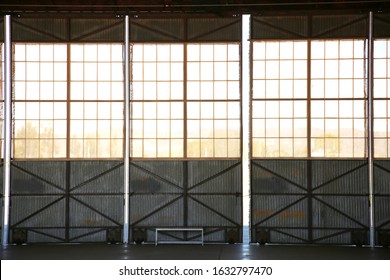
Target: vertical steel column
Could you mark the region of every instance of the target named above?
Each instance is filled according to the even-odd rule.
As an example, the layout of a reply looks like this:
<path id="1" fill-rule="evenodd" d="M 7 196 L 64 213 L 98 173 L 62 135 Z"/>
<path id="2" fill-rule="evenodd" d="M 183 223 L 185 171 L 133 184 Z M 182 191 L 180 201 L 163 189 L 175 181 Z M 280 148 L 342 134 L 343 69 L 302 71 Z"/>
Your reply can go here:
<path id="1" fill-rule="evenodd" d="M 5 15 L 4 18 L 4 149 L 3 153 L 4 157 L 3 162 L 3 220 L 2 245 L 8 245 L 10 209 L 10 196 L 11 174 L 11 132 L 12 118 L 11 114 L 12 104 L 12 69 L 11 65 L 12 61 L 11 52 L 11 15 Z"/>
<path id="2" fill-rule="evenodd" d="M 250 32 L 251 26 L 251 15 L 242 15 L 242 46 L 241 50 L 242 72 L 241 88 L 242 90 L 241 99 L 242 111 L 241 115 L 242 131 L 242 171 L 243 201 L 242 199 L 243 223 L 244 229 L 247 227 L 248 231 L 244 230 L 244 231 L 243 242 L 246 241 L 250 242 L 251 238 L 250 222 L 251 205 L 250 192 L 250 170 L 251 162 L 250 164 L 251 146 L 251 135 L 250 130 L 251 123 L 250 119 L 251 113 L 251 81 L 250 77 L 251 69 L 250 57 L 251 49 L 251 36 Z"/>
<path id="3" fill-rule="evenodd" d="M 369 187 L 369 202 L 370 236 L 370 247 L 375 247 L 375 229 L 374 224 L 375 220 L 374 213 L 374 177 L 373 154 L 374 150 L 373 143 L 373 87 L 373 14 L 372 10 L 369 14 L 369 23 L 368 46 L 368 75 L 367 79 L 368 111 L 368 126 L 367 124 L 368 132 L 368 165 Z"/>
<path id="4" fill-rule="evenodd" d="M 129 37 L 129 17 L 127 14 L 125 17 L 125 38 L 124 55 L 125 77 L 125 112 L 124 121 L 125 131 L 124 140 L 125 144 L 124 159 L 124 212 L 123 235 L 123 243 L 127 244 L 129 241 L 129 200 L 130 168 L 130 110 L 129 106 L 130 98 L 130 69 L 129 52 L 130 48 Z"/>

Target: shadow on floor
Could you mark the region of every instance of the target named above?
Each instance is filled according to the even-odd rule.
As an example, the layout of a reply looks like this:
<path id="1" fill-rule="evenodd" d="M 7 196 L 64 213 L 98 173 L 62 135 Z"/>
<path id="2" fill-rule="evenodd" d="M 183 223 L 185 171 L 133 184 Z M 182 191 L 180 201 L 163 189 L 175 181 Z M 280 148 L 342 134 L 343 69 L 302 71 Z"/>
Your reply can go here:
<path id="1" fill-rule="evenodd" d="M 113 245 L 107 244 L 69 244 L 43 245 L 34 244 L 30 245 L 10 245 L 2 247 L 0 252 L 2 260 L 111 260 L 224 260 L 390 260 L 390 248 L 377 247 L 377 248 L 345 246 L 301 246 L 267 245 L 266 246 L 237 244 L 233 245 L 214 245 L 208 244 L 203 246 L 199 245 L 159 245 L 157 246 L 149 244 L 139 245 L 128 244 L 130 245 L 118 244 Z"/>

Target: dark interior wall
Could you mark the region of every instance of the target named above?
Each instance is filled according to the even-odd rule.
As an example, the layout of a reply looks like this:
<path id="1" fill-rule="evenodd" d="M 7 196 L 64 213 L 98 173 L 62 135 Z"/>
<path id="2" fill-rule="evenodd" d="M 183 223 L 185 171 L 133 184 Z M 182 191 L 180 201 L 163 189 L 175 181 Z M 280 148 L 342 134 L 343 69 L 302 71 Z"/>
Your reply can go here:
<path id="1" fill-rule="evenodd" d="M 130 191 L 130 228 L 134 231 L 142 231 L 148 241 L 155 241 L 154 231 L 155 227 L 199 227 L 204 228 L 204 240 L 212 242 L 225 242 L 227 232 L 232 231 L 237 233 L 237 242 L 242 242 L 242 195 L 241 162 L 232 160 L 203 160 L 201 161 L 132 161 L 130 171 L 131 176 Z M 181 232 L 162 237 L 166 240 L 181 240 L 186 237 Z M 188 237 L 189 241 L 197 236 Z"/>
<path id="2" fill-rule="evenodd" d="M 16 242 L 22 231 L 26 236 L 26 243 L 46 242 L 65 243 L 72 242 L 106 242 L 111 230 L 121 231 L 123 227 L 124 200 L 123 179 L 123 161 L 17 161 L 12 164 L 12 172 L 10 222 L 11 242 Z M 236 243 L 242 241 L 242 206 L 241 165 L 240 161 L 160 161 L 132 161 L 130 169 L 130 224 L 131 240 L 135 239 L 134 231 L 143 232 L 146 241 L 154 242 L 154 228 L 163 226 L 176 227 L 187 226 L 205 228 L 205 241 L 225 242 L 227 232 L 234 231 L 237 235 Z M 180 234 L 166 237 L 180 241 L 186 237 Z M 186 236 L 189 240 L 196 237 Z"/>
<path id="3" fill-rule="evenodd" d="M 261 234 L 268 233 L 269 243 L 338 244 L 354 244 L 353 237 L 357 233 L 364 235 L 365 245 L 368 241 L 369 218 L 367 162 L 363 160 L 253 160 L 252 165 L 252 241 L 256 243 Z"/>
<path id="4" fill-rule="evenodd" d="M 369 244 L 368 162 L 360 160 L 252 160 L 252 205 L 251 216 L 252 242 L 258 242 L 263 239 L 271 243 L 322 244 L 337 244 L 356 245 Z M 390 168 L 389 161 L 379 161 L 375 162 L 374 174 L 375 210 L 375 220 L 376 240 L 379 245 L 382 237 L 390 232 L 390 190 L 388 186 L 390 182 Z"/>

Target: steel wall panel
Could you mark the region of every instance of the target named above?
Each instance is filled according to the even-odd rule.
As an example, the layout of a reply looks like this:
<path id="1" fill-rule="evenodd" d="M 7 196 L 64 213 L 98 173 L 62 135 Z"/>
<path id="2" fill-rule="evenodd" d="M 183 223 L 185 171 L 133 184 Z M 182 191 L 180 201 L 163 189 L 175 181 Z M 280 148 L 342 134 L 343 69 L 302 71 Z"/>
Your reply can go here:
<path id="1" fill-rule="evenodd" d="M 344 229 L 351 228 L 363 228 L 368 227 L 369 219 L 368 214 L 368 206 L 367 197 L 343 196 L 325 196 L 317 195 L 313 201 L 313 227 L 324 228 L 340 228 Z"/>
<path id="2" fill-rule="evenodd" d="M 2 17 L 0 20 L 0 41 L 3 42 L 4 40 L 4 21 Z"/>
<path id="3" fill-rule="evenodd" d="M 191 196 L 193 199 L 188 200 L 189 206 L 189 210 L 188 225 L 196 227 L 200 226 L 200 227 L 204 226 L 237 227 L 242 223 L 241 196 L 215 195 L 198 195 L 196 196 Z"/>
<path id="4" fill-rule="evenodd" d="M 271 16 L 253 17 L 252 26 L 252 39 L 256 40 L 269 39 L 293 39 L 316 38 L 363 38 L 367 37 L 368 14 L 366 15 L 357 14 L 355 15 L 319 15 L 287 16 Z M 386 27 L 382 27 L 380 32 L 386 29 Z M 380 18 L 376 21 L 380 23 Z M 308 33 L 310 29 L 311 34 Z"/>
<path id="5" fill-rule="evenodd" d="M 183 204 L 180 196 L 172 195 L 154 194 L 156 195 L 136 195 L 131 197 L 130 202 L 131 207 L 130 210 L 130 222 L 132 226 L 139 227 L 159 227 L 163 226 L 172 227 L 184 226 L 183 211 Z"/>
<path id="6" fill-rule="evenodd" d="M 240 164 L 240 161 L 233 161 L 223 160 L 219 161 L 205 160 L 201 160 L 197 161 L 188 161 L 188 167 L 189 177 L 188 182 L 190 186 L 198 185 L 200 183 L 212 177 L 217 174 L 222 174 L 231 169 L 236 168 L 237 164 Z"/>
<path id="7" fill-rule="evenodd" d="M 307 187 L 307 162 L 302 160 L 292 161 L 281 160 L 277 161 L 258 160 L 253 162 L 252 169 L 253 176 L 252 185 L 252 191 L 255 193 L 292 193 L 290 194 L 299 193 L 306 193 Z"/>
<path id="8" fill-rule="evenodd" d="M 31 161 L 27 162 L 15 162 L 12 164 L 11 179 L 11 190 L 13 194 L 57 194 L 65 192 L 65 184 L 66 180 L 65 175 L 65 162 L 46 162 Z"/>
<path id="9" fill-rule="evenodd" d="M 97 179 L 103 175 L 106 175 L 110 170 L 114 171 L 120 165 L 124 162 L 120 161 L 106 161 L 100 160 L 98 161 L 74 161 L 70 162 L 70 171 L 71 175 L 70 180 L 70 186 L 72 190 L 81 186 L 86 183 Z M 110 184 L 110 178 L 106 178 L 108 184 Z M 119 188 L 116 185 L 115 188 Z"/>
<path id="10" fill-rule="evenodd" d="M 378 14 L 374 14 L 374 37 L 379 38 L 389 38 L 390 36 L 390 14 L 388 13 L 382 13 Z"/>
<path id="11" fill-rule="evenodd" d="M 317 230 L 313 229 L 313 238 L 315 242 L 316 243 L 324 245 L 335 244 L 350 244 L 351 242 L 351 233 L 348 229 L 348 231 L 339 229 L 334 230 L 330 229 L 323 229 Z"/>
<path id="12" fill-rule="evenodd" d="M 330 193 L 334 192 L 339 193 L 362 194 L 366 193 L 368 189 L 367 162 L 362 160 L 313 160 L 312 163 L 312 181 L 313 189 L 318 188 L 317 193 Z M 349 178 L 346 181 L 345 178 Z"/>
<path id="13" fill-rule="evenodd" d="M 242 192 L 242 186 L 241 165 L 240 161 L 189 161 L 188 166 L 188 183 L 190 194 L 203 193 L 228 193 L 233 194 Z"/>
<path id="14" fill-rule="evenodd" d="M 269 243 L 310 243 L 333 244 L 352 244 L 352 232 L 356 230 L 366 232 L 368 228 L 368 213 L 367 194 L 368 190 L 367 165 L 366 161 L 360 160 L 252 160 L 252 205 L 251 218 L 252 242 L 256 242 L 256 232 L 260 230 L 269 231 Z"/>
<path id="15" fill-rule="evenodd" d="M 11 229 L 27 229 L 28 243 L 41 242 L 98 242 L 106 240 L 106 229 L 111 228 L 121 228 L 123 217 L 123 161 L 89 161 L 75 161 L 71 162 L 61 161 L 18 161 L 13 163 L 12 172 L 11 202 L 13 206 L 11 210 Z M 73 234 L 72 231 L 83 232 Z"/>
<path id="16" fill-rule="evenodd" d="M 259 17 L 255 16 L 252 21 L 251 32 L 251 37 L 256 40 L 259 39 L 299 39 L 306 38 L 308 33 L 308 16 L 265 16 Z"/>
<path id="17" fill-rule="evenodd" d="M 374 185 L 375 183 L 374 193 L 380 195 L 385 195 L 390 196 L 390 161 L 380 160 L 376 160 L 374 166 Z"/>
<path id="18" fill-rule="evenodd" d="M 64 18 L 21 18 L 13 17 L 12 26 L 12 40 L 16 42 L 20 41 L 23 42 L 62 42 L 67 40 L 67 20 Z"/>
<path id="19" fill-rule="evenodd" d="M 12 197 L 12 205 L 10 213 L 10 217 L 12 228 L 16 227 L 23 228 L 28 227 L 32 228 L 37 227 L 63 227 L 65 222 L 65 203 L 61 196 L 44 196 L 46 195 L 34 196 L 26 195 L 24 196 L 17 196 Z"/>
<path id="20" fill-rule="evenodd" d="M 132 161 L 130 169 L 131 178 L 130 189 L 130 211 L 131 229 L 146 229 L 147 241 L 154 241 L 154 228 L 161 226 L 171 227 L 192 226 L 205 228 L 205 241 L 225 242 L 225 230 L 229 228 L 242 229 L 241 161 L 209 160 L 197 160 L 195 161 Z M 192 238 L 190 233 L 186 234 L 175 232 L 165 240 L 175 239 Z"/>
<path id="21" fill-rule="evenodd" d="M 308 223 L 307 202 L 304 196 L 290 195 L 259 195 L 253 197 L 252 210 L 252 223 L 261 227 L 307 227 Z"/>
<path id="22" fill-rule="evenodd" d="M 2 199 L 2 201 L 4 201 L 3 192 L 3 165 L 1 161 L 0 166 L 0 192 Z M 2 231 L 3 225 L 3 214 L 1 214 L 0 217 L 0 228 Z M 4 213 L 4 203 L 1 203 L 1 213 Z M 1 234 L 0 240 L 2 240 L 2 236 Z"/>
<path id="23" fill-rule="evenodd" d="M 386 196 L 388 197 L 376 197 L 375 200 L 375 225 L 377 230 L 380 230 L 385 229 L 390 230 L 390 197 Z"/>
<path id="24" fill-rule="evenodd" d="M 241 17 L 237 18 L 192 18 L 188 19 L 188 31 L 187 29 L 188 38 L 187 38 L 189 42 L 219 41 L 222 42 L 241 42 L 242 38 L 241 34 L 242 32 L 241 21 Z"/>
<path id="25" fill-rule="evenodd" d="M 375 196 L 374 205 L 375 225 L 375 229 L 377 234 L 376 242 L 381 242 L 380 238 L 380 234 L 384 233 L 386 234 L 390 234 L 390 160 L 375 160 L 374 165 L 374 192 Z"/>
<path id="26" fill-rule="evenodd" d="M 90 178 L 82 176 L 85 180 L 84 182 L 80 182 L 80 177 L 74 179 L 74 182 L 78 181 L 78 185 L 71 185 L 71 193 L 74 194 L 123 194 L 123 162 L 117 162 L 113 165 L 109 164 L 105 165 L 104 164 L 105 170 L 101 170 L 100 169 L 101 173 L 95 176 L 93 172 L 89 174 L 94 176 Z M 103 163 L 98 163 L 98 167 L 95 165 L 89 165 L 81 170 L 87 170 L 90 172 L 92 171 L 88 168 L 95 168 L 99 169 Z M 76 166 L 72 165 L 71 172 L 81 166 Z M 78 174 L 79 177 L 82 174 Z"/>
<path id="27" fill-rule="evenodd" d="M 134 19 L 130 21 L 130 40 L 134 42 L 180 42 L 185 40 L 184 34 L 185 34 L 185 19 Z"/>
<path id="28" fill-rule="evenodd" d="M 65 239 L 65 229 L 61 228 L 63 229 L 39 229 L 29 230 L 27 234 L 27 240 L 31 243 L 54 243 L 63 242 Z"/>
<path id="29" fill-rule="evenodd" d="M 113 196 L 109 195 L 99 196 L 87 195 L 89 196 L 73 195 L 70 201 L 70 227 L 111 227 L 120 226 L 121 221 L 123 218 L 123 206 L 122 208 L 123 196 Z"/>
<path id="30" fill-rule="evenodd" d="M 281 228 L 283 229 L 272 230 L 270 233 L 270 238 L 271 242 L 275 243 L 294 244 L 300 244 L 305 243 L 308 237 L 308 230 L 306 229 L 289 229 Z"/>
<path id="31" fill-rule="evenodd" d="M 105 229 L 95 229 L 91 228 L 83 229 L 76 228 L 74 229 L 70 229 L 70 240 L 73 242 L 79 243 L 90 242 L 106 242 L 106 233 Z"/>
<path id="32" fill-rule="evenodd" d="M 147 176 L 147 174 L 151 175 L 155 175 L 154 178 L 169 182 L 174 185 L 181 185 L 183 182 L 183 161 L 163 161 L 157 160 L 159 161 L 132 161 L 131 164 L 131 170 L 130 168 L 131 173 L 139 171 Z"/>
<path id="33" fill-rule="evenodd" d="M 74 18 L 70 20 L 70 41 L 75 42 L 124 42 L 123 33 L 124 35 L 123 23 L 123 19 L 80 19 Z"/>
<path id="34" fill-rule="evenodd" d="M 365 15 L 329 15 L 313 16 L 312 21 L 312 37 L 317 38 L 364 38 L 368 36 L 368 13 Z"/>

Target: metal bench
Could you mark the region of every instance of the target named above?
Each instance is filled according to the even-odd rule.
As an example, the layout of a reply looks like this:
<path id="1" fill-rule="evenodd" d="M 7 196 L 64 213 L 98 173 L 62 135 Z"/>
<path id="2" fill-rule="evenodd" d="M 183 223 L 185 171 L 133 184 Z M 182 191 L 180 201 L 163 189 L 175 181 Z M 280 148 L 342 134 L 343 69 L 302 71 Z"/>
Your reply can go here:
<path id="1" fill-rule="evenodd" d="M 198 228 L 180 227 L 174 228 L 166 227 L 162 227 L 160 228 L 156 228 L 155 235 L 155 244 L 157 247 L 158 243 L 162 244 L 163 243 L 172 243 L 181 244 L 201 244 L 203 247 L 204 239 L 204 233 L 203 228 Z M 201 236 L 201 240 L 199 241 L 194 240 L 184 241 L 158 241 L 158 233 L 165 231 L 184 231 L 188 232 L 191 231 L 195 231 L 200 232 Z"/>

